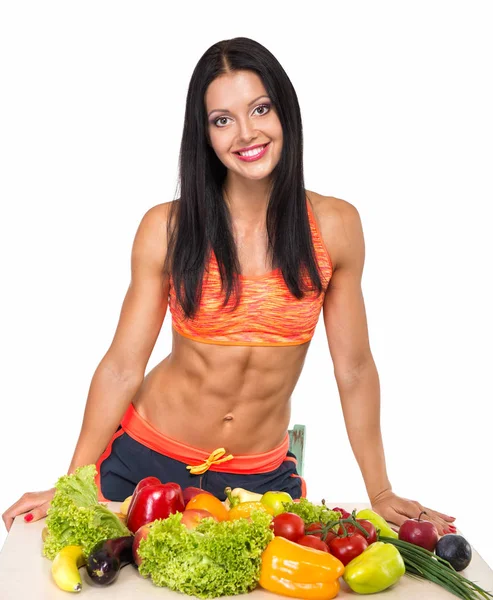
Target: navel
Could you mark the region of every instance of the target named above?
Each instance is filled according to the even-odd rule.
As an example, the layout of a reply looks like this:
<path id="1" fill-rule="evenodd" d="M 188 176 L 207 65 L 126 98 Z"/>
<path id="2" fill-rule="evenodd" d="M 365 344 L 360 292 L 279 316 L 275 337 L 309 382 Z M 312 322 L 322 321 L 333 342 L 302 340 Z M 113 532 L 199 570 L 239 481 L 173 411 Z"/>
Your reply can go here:
<path id="1" fill-rule="evenodd" d="M 223 422 L 224 421 L 228 422 L 233 420 L 233 415 L 229 414 L 227 415 L 223 418 Z"/>

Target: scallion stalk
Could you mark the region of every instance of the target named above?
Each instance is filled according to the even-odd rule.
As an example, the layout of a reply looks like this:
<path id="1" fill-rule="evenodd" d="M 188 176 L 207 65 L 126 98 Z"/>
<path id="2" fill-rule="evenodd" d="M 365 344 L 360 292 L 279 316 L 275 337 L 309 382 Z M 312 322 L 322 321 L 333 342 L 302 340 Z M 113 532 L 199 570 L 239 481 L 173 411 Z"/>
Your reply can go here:
<path id="1" fill-rule="evenodd" d="M 383 536 L 379 536 L 379 540 L 384 542 L 393 544 L 399 551 L 404 561 L 406 569 L 412 576 L 431 581 L 442 587 L 456 596 L 465 600 L 473 600 L 493 598 L 493 594 L 483 589 L 463 576 L 455 570 L 449 562 L 439 557 L 434 553 L 414 544 L 397 539 Z"/>
<path id="2" fill-rule="evenodd" d="M 406 566 L 406 571 L 408 567 L 407 564 L 413 567 L 421 576 L 421 577 L 431 581 L 436 584 L 446 589 L 463 600 L 469 600 L 471 596 L 469 591 L 464 590 L 452 579 L 448 578 L 448 572 L 446 577 L 441 573 L 437 571 L 436 573 L 427 573 L 426 566 L 421 563 L 421 561 L 416 560 L 416 562 L 410 558 L 404 559 Z"/>

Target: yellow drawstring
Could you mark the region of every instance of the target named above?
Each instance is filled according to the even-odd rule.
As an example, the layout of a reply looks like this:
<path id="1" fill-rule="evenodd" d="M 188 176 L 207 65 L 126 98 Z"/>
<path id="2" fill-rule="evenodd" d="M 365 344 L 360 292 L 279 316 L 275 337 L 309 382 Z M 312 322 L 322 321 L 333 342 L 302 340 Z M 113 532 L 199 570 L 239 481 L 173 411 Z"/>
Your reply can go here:
<path id="1" fill-rule="evenodd" d="M 224 456 L 226 452 L 224 448 L 218 448 L 212 452 L 207 460 L 203 463 L 199 465 L 195 466 L 188 466 L 185 468 L 189 469 L 191 474 L 202 474 L 207 471 L 212 464 L 218 464 L 230 460 L 235 457 L 231 454 Z"/>

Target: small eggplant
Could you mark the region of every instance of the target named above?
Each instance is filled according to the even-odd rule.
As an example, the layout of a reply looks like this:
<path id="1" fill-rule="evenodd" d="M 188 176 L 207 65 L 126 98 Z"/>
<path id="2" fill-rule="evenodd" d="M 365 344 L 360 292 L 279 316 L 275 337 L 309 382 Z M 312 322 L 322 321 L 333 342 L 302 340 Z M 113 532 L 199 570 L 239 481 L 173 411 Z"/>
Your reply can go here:
<path id="1" fill-rule="evenodd" d="M 87 573 L 93 582 L 99 585 L 107 585 L 116 580 L 122 566 L 133 562 L 132 548 L 134 536 L 125 536 L 117 538 L 104 540 L 96 545 L 87 559 L 86 566 Z"/>

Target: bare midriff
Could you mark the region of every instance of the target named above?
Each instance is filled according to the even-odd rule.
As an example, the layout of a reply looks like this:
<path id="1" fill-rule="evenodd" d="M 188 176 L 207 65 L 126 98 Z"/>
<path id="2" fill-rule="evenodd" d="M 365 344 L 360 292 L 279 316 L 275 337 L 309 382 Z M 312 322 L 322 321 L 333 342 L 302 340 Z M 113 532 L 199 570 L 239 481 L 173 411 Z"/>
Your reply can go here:
<path id="1" fill-rule="evenodd" d="M 133 400 L 136 411 L 163 434 L 184 443 L 209 452 L 221 447 L 233 454 L 249 454 L 266 452 L 281 444 L 286 435 L 290 420 L 290 399 L 301 372 L 310 342 L 295 346 L 233 346 L 206 344 L 185 338 L 172 329 L 173 335 L 172 352 L 148 373 Z"/>

